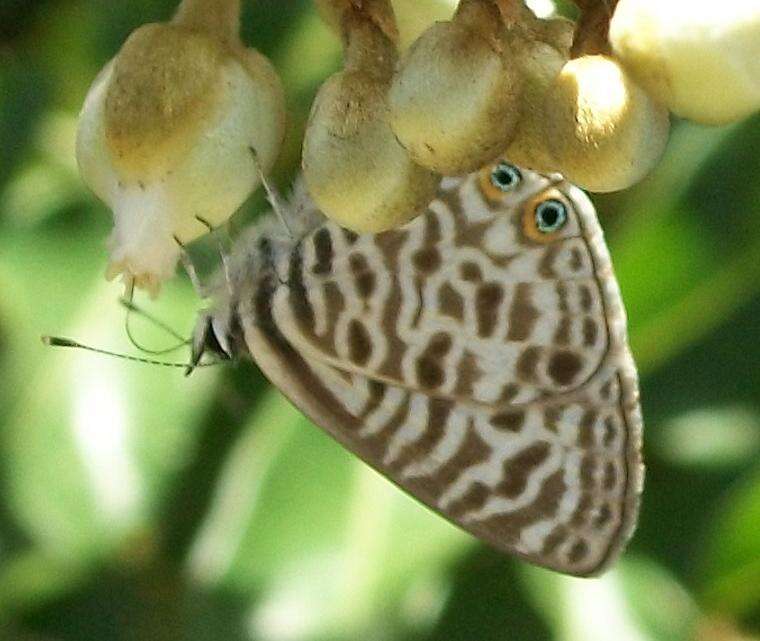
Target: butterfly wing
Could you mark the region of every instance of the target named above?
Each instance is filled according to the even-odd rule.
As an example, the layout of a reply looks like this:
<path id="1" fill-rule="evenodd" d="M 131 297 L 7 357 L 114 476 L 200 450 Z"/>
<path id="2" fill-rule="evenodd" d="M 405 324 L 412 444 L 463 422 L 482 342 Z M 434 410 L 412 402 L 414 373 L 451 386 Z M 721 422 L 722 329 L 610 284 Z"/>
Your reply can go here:
<path id="1" fill-rule="evenodd" d="M 545 191 L 558 191 L 537 174 L 502 202 L 491 203 L 480 191 L 477 173 L 464 180 L 450 180 L 426 213 L 401 229 L 375 235 L 355 236 L 328 222 L 303 239 L 280 268 L 280 279 L 288 283 L 274 294 L 272 315 L 286 337 L 303 354 L 383 381 L 432 394 L 489 404 L 523 403 L 580 388 L 596 372 L 609 352 L 625 342 L 625 321 L 601 234 L 591 205 L 581 192 L 567 185 L 570 218 L 563 232 L 541 243 L 530 238 L 523 228 L 526 209 Z M 604 291 L 612 281 L 614 291 Z"/>
<path id="2" fill-rule="evenodd" d="M 429 212 L 398 232 L 358 237 L 328 223 L 305 238 L 281 267 L 279 277 L 262 283 L 241 316 L 246 343 L 263 372 L 311 419 L 357 455 L 427 505 L 495 547 L 542 566 L 577 575 L 595 574 L 615 558 L 629 537 L 636 520 L 642 477 L 636 373 L 627 349 L 622 305 L 593 209 L 579 192 L 566 195 L 577 212 L 564 233 L 545 245 L 526 239 L 514 204 L 480 202 L 457 205 L 452 193 L 465 200 L 478 194 L 476 177 L 450 182 Z M 462 297 L 462 313 L 450 316 L 438 296 L 448 284 Z M 541 191 L 552 188 L 536 179 L 531 185 Z M 597 327 L 592 340 L 585 319 Z M 523 202 L 530 194 L 516 194 L 516 202 Z"/>

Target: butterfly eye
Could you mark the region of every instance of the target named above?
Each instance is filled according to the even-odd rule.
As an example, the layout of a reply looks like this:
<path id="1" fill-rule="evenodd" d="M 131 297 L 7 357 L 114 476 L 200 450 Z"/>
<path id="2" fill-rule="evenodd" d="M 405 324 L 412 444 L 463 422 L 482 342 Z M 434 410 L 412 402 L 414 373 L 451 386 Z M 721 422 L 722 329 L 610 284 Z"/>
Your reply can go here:
<path id="1" fill-rule="evenodd" d="M 537 230 L 544 234 L 550 234 L 555 232 L 562 228 L 568 219 L 567 207 L 561 201 L 554 199 L 550 199 L 542 202 L 535 207 L 535 221 Z"/>
<path id="2" fill-rule="evenodd" d="M 491 170 L 490 179 L 492 185 L 503 192 L 507 192 L 513 190 L 522 181 L 522 176 L 519 170 L 514 166 L 508 163 L 501 161 Z"/>

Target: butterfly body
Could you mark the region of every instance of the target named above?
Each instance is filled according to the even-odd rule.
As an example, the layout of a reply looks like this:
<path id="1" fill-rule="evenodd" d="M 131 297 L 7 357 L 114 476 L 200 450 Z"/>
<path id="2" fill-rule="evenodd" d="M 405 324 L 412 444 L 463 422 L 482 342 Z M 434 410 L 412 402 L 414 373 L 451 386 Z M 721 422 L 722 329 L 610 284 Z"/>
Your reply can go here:
<path id="1" fill-rule="evenodd" d="M 196 353 L 209 338 L 231 357 L 248 352 L 266 375 L 303 412 L 345 446 L 425 504 L 493 546 L 543 566 L 576 575 L 596 574 L 616 557 L 633 532 L 643 476 L 640 454 L 641 426 L 636 371 L 627 346 L 625 313 L 593 206 L 581 191 L 557 177 L 546 177 L 503 164 L 463 178 L 446 179 L 427 211 L 400 229 L 358 236 L 325 219 L 305 197 L 296 198 L 298 228 L 291 237 L 269 220 L 256 225 L 238 245 L 217 311 L 201 322 Z"/>

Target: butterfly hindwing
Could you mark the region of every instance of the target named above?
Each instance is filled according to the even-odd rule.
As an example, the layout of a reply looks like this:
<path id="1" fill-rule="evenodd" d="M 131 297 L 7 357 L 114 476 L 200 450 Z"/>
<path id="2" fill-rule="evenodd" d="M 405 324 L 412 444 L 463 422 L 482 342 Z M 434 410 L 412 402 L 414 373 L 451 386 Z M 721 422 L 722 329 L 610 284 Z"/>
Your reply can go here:
<path id="1" fill-rule="evenodd" d="M 465 404 L 384 383 L 302 356 L 284 338 L 274 325 L 250 323 L 244 328 L 247 341 L 263 371 L 299 409 L 351 451 L 428 506 L 496 548 L 517 555 L 533 563 L 570 574 L 585 575 L 596 573 L 614 559 L 629 537 L 635 520 L 640 484 L 638 455 L 631 451 L 631 439 L 640 421 L 635 400 L 628 396 L 631 386 L 616 369 L 602 368 L 582 397 L 543 404 L 534 403 L 505 410 Z"/>

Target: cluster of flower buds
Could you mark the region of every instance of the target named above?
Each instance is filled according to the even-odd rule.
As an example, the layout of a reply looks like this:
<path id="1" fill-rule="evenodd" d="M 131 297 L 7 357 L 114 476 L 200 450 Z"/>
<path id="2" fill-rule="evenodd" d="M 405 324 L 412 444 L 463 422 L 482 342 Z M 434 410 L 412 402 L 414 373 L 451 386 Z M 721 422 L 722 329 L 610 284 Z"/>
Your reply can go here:
<path id="1" fill-rule="evenodd" d="M 575 0 L 581 12 L 577 24 L 561 18 L 539 20 L 520 0 L 461 0 L 451 20 L 433 23 L 410 44 L 393 71 L 390 62 L 396 51 L 379 53 L 348 48 L 346 74 L 362 59 L 362 77 L 383 77 L 375 84 L 373 122 L 382 124 L 387 144 L 372 149 L 357 141 L 363 153 L 347 152 L 342 159 L 328 163 L 316 150 L 314 131 L 331 116 L 336 123 L 360 121 L 355 112 L 368 101 L 364 93 L 341 81 L 342 93 L 337 98 L 332 78 L 320 94 L 305 147 L 304 168 L 311 188 L 326 194 L 317 200 L 329 216 L 356 230 L 388 228 L 407 220 L 414 211 L 388 213 L 390 204 L 409 203 L 426 193 L 419 188 L 409 200 L 409 163 L 442 175 L 461 175 L 504 155 L 516 163 L 542 171 L 559 172 L 586 189 L 599 192 L 622 190 L 642 179 L 656 166 L 666 147 L 670 128 L 669 110 L 702 123 L 720 123 L 740 118 L 760 108 L 760 5 L 753 0 L 735 0 L 725 3 L 662 2 L 655 0 Z M 332 10 L 333 25 L 342 11 L 381 4 L 386 35 L 395 28 L 389 3 L 360 0 L 323 0 Z M 326 154 L 331 145 L 348 146 L 346 132 L 337 127 L 319 141 L 319 151 Z M 393 183 L 388 171 L 396 173 L 401 190 L 398 195 L 385 188 Z M 374 166 L 382 188 L 373 185 L 373 175 L 354 176 Z M 386 122 L 409 157 L 403 156 L 396 142 L 389 137 Z M 387 147 L 394 149 L 393 164 L 382 154 Z M 344 41 L 349 32 L 343 22 Z"/>
<path id="2" fill-rule="evenodd" d="M 602 192 L 624 189 L 643 178 L 657 163 L 667 145 L 671 112 L 707 125 L 735 121 L 760 109 L 760 3 L 756 0 L 727 0 L 717 3 L 672 0 L 574 0 L 581 12 L 577 24 L 565 19 L 538 19 L 521 0 L 461 0 L 450 19 L 421 27 L 420 14 L 441 18 L 441 0 L 315 0 L 316 6 L 344 44 L 344 68 L 324 83 L 314 101 L 303 144 L 302 168 L 311 196 L 327 215 L 349 229 L 375 232 L 399 226 L 415 216 L 432 198 L 442 175 L 462 175 L 504 156 L 521 165 L 546 172 L 559 172 L 587 190 Z M 284 94 L 271 64 L 257 52 L 245 48 L 238 37 L 240 0 L 183 0 L 173 21 L 139 28 L 94 82 L 81 117 L 77 152 L 84 179 L 115 212 L 109 273 L 153 292 L 174 272 L 181 246 L 226 220 L 258 184 L 261 175 L 272 167 L 284 134 Z M 393 4 L 410 24 L 399 33 Z"/>
<path id="3" fill-rule="evenodd" d="M 262 172 L 270 170 L 279 152 L 285 130 L 284 91 L 271 63 L 258 52 L 244 47 L 239 38 L 240 0 L 184 0 L 171 22 L 145 25 L 136 30 L 96 79 L 87 96 L 80 119 L 77 142 L 77 156 L 83 178 L 93 190 L 113 211 L 115 225 L 110 241 L 110 263 L 107 274 L 111 278 L 121 275 L 128 287 L 138 286 L 156 295 L 162 282 L 173 276 L 182 246 L 228 220 L 258 184 Z"/>

